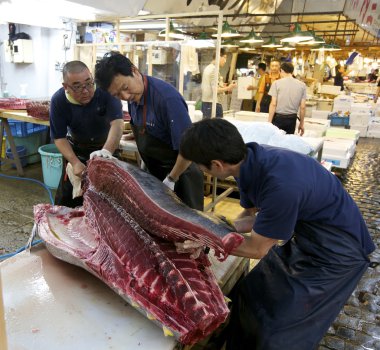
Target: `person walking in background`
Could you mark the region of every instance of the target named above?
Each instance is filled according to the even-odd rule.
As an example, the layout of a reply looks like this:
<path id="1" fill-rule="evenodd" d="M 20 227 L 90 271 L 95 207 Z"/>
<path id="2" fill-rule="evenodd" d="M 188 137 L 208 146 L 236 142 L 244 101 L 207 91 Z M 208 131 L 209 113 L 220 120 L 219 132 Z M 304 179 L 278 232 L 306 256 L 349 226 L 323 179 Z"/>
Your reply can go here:
<path id="1" fill-rule="evenodd" d="M 343 76 L 345 71 L 344 67 L 339 64 L 335 66 L 335 73 L 334 82 L 334 86 L 339 86 L 342 88 L 339 90 L 343 91 L 344 89 L 344 83 Z"/>
<path id="2" fill-rule="evenodd" d="M 256 109 L 257 102 L 259 97 L 259 86 L 263 83 L 261 82 L 267 78 L 265 77 L 269 75 L 268 74 L 266 71 L 266 67 L 267 67 L 265 63 L 262 62 L 258 64 L 258 70 L 257 70 L 259 77 L 258 83 L 257 83 L 256 87 L 255 87 L 251 85 L 247 87 L 247 89 L 248 91 L 253 90 L 251 91 L 256 91 L 255 95 L 253 99 L 253 106 L 252 111 L 255 111 Z"/>
<path id="3" fill-rule="evenodd" d="M 87 160 L 95 156 L 110 158 L 119 145 L 124 127 L 122 106 L 120 101 L 112 96 L 107 92 L 96 88 L 91 73 L 86 65 L 80 61 L 72 61 L 65 64 L 63 68 L 63 86 L 51 97 L 50 112 L 50 135 L 65 160 L 62 174 L 55 198 L 55 204 L 74 208 L 83 204 L 83 196 L 77 195 L 73 199 L 73 187 L 69 178 L 80 180 L 85 169 Z"/>
<path id="4" fill-rule="evenodd" d="M 203 72 L 201 88 L 202 88 L 202 108 L 203 118 L 211 118 L 212 107 L 213 97 L 213 92 L 215 88 L 215 84 L 216 78 L 218 83 L 217 86 L 216 118 L 223 118 L 222 96 L 225 92 L 229 92 L 233 90 L 236 86 L 235 81 L 229 84 L 225 84 L 221 75 L 218 70 L 218 77 L 215 76 L 215 59 L 216 55 L 214 52 L 212 62 L 205 68 Z M 223 68 L 226 63 L 227 59 L 227 54 L 223 48 L 220 51 L 220 57 L 219 68 Z"/>
<path id="5" fill-rule="evenodd" d="M 272 84 L 277 80 L 281 78 L 280 73 L 280 63 L 276 58 L 270 62 L 270 71 L 269 75 L 265 75 L 265 78 L 261 82 L 258 88 L 258 94 L 255 111 L 257 112 L 268 113 L 269 111 L 269 106 L 271 101 L 271 97 L 268 93 Z"/>
<path id="6" fill-rule="evenodd" d="M 299 117 L 300 121 L 298 131 L 302 137 L 304 133 L 304 120 L 306 108 L 306 84 L 293 77 L 294 66 L 288 62 L 281 63 L 281 79 L 275 81 L 272 85 L 269 91 L 271 98 L 268 121 L 279 128 L 283 130 L 288 134 L 294 134 L 299 110 Z"/>
<path id="7" fill-rule="evenodd" d="M 95 79 L 98 86 L 117 98 L 128 102 L 128 110 L 131 117 L 131 126 L 136 144 L 141 157 L 149 172 L 176 193 L 183 202 L 193 209 L 203 210 L 204 199 L 203 186 L 203 174 L 196 165 L 182 158 L 178 153 L 179 145 L 182 134 L 192 123 L 188 111 L 187 104 L 179 92 L 170 84 L 162 80 L 149 76 L 143 75 L 132 63 L 129 59 L 118 52 L 108 52 L 95 66 Z"/>

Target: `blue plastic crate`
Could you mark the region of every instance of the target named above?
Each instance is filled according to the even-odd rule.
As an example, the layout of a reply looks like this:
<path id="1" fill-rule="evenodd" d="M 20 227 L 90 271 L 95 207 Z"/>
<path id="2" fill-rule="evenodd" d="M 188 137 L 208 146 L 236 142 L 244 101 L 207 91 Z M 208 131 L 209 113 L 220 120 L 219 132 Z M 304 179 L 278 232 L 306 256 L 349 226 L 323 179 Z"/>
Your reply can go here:
<path id="1" fill-rule="evenodd" d="M 44 131 L 48 129 L 48 127 L 44 125 L 36 124 L 9 119 L 8 121 L 11 131 L 12 135 L 15 137 L 24 137 L 32 134 L 37 133 Z"/>
<path id="2" fill-rule="evenodd" d="M 332 116 L 328 116 L 328 118 L 331 122 L 330 125 L 333 126 L 348 126 L 349 124 L 350 119 L 349 116 L 338 116 L 330 115 Z"/>

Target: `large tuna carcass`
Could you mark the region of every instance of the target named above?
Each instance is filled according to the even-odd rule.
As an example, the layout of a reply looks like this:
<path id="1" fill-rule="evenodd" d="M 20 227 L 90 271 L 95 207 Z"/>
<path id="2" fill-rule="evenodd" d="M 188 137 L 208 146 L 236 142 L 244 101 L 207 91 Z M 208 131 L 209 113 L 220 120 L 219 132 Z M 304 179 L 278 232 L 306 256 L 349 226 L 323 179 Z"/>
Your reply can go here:
<path id="1" fill-rule="evenodd" d="M 230 250 L 241 243 L 243 237 L 231 231 L 231 228 L 216 218 L 212 218 L 183 204 L 174 193 L 154 177 L 133 165 L 115 160 L 96 158 L 88 162 L 84 183 L 84 206 L 76 209 L 42 204 L 35 206 L 34 213 L 38 233 L 45 243 L 47 248 L 55 257 L 85 269 L 100 279 L 143 314 L 158 324 L 184 344 L 192 344 L 204 338 L 225 321 L 229 311 L 223 295 L 211 270 L 207 255 L 203 251 L 196 260 L 192 258 L 190 253 L 178 253 L 173 242 L 182 242 L 189 239 L 198 242 L 212 249 L 218 259 L 222 261 L 227 257 Z"/>

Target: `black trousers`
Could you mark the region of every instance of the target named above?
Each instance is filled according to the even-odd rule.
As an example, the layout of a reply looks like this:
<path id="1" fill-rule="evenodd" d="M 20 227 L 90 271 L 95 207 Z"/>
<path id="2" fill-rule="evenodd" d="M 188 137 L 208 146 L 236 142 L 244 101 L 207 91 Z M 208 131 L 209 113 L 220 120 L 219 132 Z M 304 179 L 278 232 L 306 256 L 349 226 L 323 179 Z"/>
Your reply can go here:
<path id="1" fill-rule="evenodd" d="M 272 124 L 276 126 L 280 129 L 285 131 L 287 135 L 288 134 L 294 134 L 295 132 L 297 118 L 297 114 L 284 115 L 282 114 L 275 113 L 274 118 L 273 116 Z"/>

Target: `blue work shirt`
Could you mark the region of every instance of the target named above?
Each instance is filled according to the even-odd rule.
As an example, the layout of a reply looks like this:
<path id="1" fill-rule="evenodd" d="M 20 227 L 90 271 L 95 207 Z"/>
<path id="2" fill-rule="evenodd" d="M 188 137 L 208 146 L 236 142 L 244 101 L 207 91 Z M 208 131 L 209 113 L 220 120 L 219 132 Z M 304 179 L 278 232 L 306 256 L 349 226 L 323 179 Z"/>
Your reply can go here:
<path id="1" fill-rule="evenodd" d="M 186 129 L 190 127 L 192 123 L 188 113 L 188 108 L 186 102 L 177 90 L 173 86 L 166 82 L 156 78 L 147 76 L 148 85 L 147 92 L 146 130 L 148 134 L 171 146 L 173 150 L 179 150 L 180 140 L 183 133 Z M 132 121 L 135 126 L 143 126 L 143 120 L 144 94 L 139 103 L 132 102 L 128 104 L 129 111 Z"/>
<path id="2" fill-rule="evenodd" d="M 56 139 L 65 138 L 69 132 L 75 139 L 78 143 L 91 144 L 92 142 L 103 143 L 106 141 L 109 131 L 111 121 L 123 118 L 123 114 L 121 101 L 102 89 L 96 89 L 92 99 L 87 105 L 74 104 L 70 102 L 66 97 L 64 88 L 62 86 L 52 97 L 50 107 L 50 118 L 51 138 Z"/>
<path id="3" fill-rule="evenodd" d="M 316 222 L 321 225 L 332 226 L 352 236 L 363 248 L 367 254 L 371 253 L 375 248 L 359 209 L 351 197 L 346 191 L 337 177 L 327 170 L 311 157 L 282 148 L 260 145 L 256 143 L 247 143 L 248 152 L 247 157 L 241 165 L 239 178 L 237 180 L 240 190 L 240 199 L 242 207 L 247 208 L 257 207 L 259 211 L 253 228 L 255 232 L 265 237 L 283 240 L 288 240 L 292 237 L 297 221 L 310 222 Z"/>

